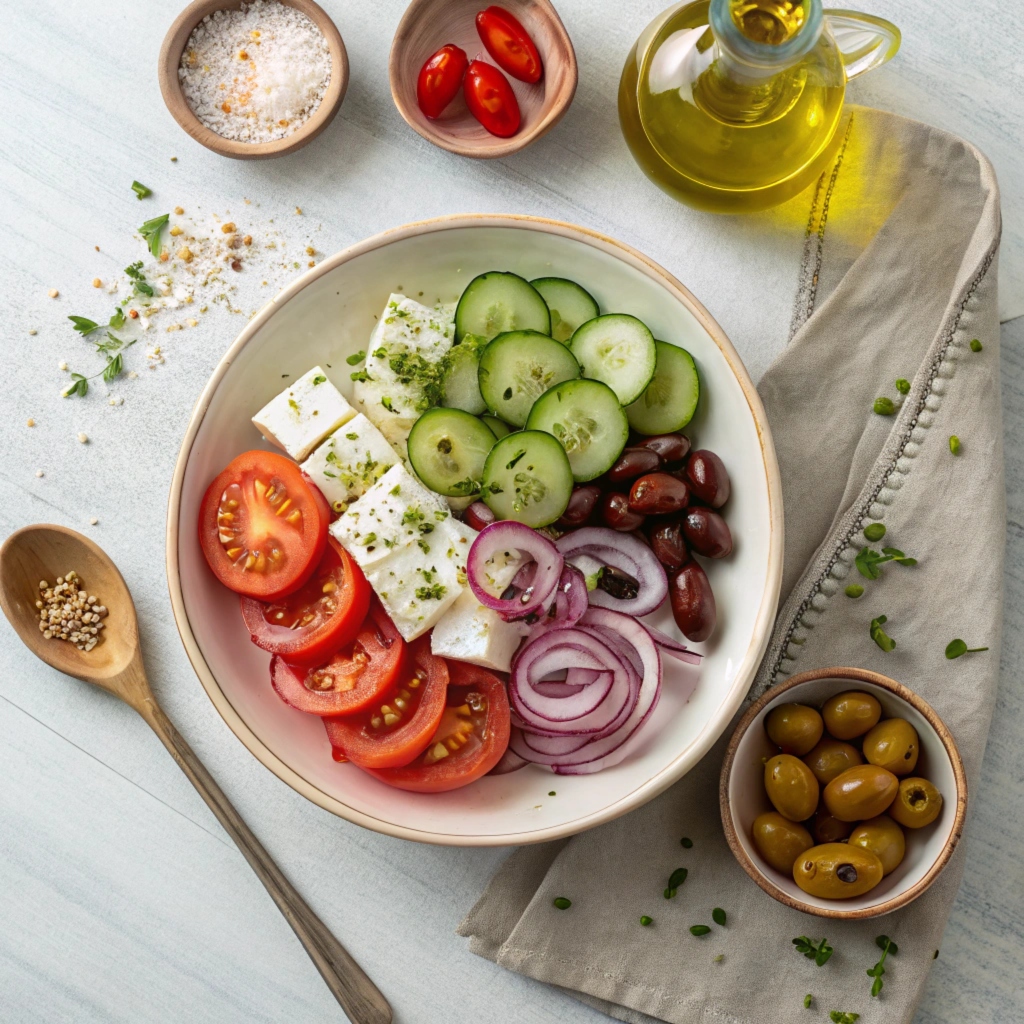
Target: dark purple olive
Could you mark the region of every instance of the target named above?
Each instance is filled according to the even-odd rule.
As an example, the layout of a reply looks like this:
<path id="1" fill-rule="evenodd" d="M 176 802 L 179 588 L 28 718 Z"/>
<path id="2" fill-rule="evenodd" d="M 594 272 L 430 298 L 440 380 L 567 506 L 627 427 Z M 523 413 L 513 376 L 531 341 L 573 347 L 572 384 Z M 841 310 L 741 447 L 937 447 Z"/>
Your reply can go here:
<path id="1" fill-rule="evenodd" d="M 641 477 L 633 483 L 629 497 L 629 505 L 633 511 L 643 514 L 658 515 L 678 512 L 685 508 L 689 502 L 689 490 L 686 483 L 665 472 L 654 472 Z"/>
<path id="2" fill-rule="evenodd" d="M 713 633 L 716 623 L 716 604 L 710 584 L 703 568 L 693 558 L 670 577 L 670 601 L 674 618 L 681 632 L 691 641 L 700 642 L 708 639 Z"/>
<path id="3" fill-rule="evenodd" d="M 686 541 L 691 548 L 700 554 L 714 558 L 726 557 L 731 553 L 733 546 L 731 532 L 726 522 L 717 512 L 703 506 L 692 506 L 686 510 L 682 520 L 682 528 Z"/>
<path id="4" fill-rule="evenodd" d="M 677 569 L 685 563 L 688 557 L 687 547 L 683 539 L 681 522 L 657 522 L 648 533 L 649 540 L 653 551 L 658 560 L 669 569 Z"/>
<path id="5" fill-rule="evenodd" d="M 705 450 L 698 450 L 691 453 L 686 469 L 686 476 L 694 495 L 704 503 L 714 508 L 718 508 L 725 504 L 731 494 L 731 487 L 729 475 L 721 459 L 712 452 Z"/>
<path id="6" fill-rule="evenodd" d="M 588 484 L 574 488 L 565 511 L 558 521 L 558 525 L 565 527 L 577 527 L 586 524 L 590 519 L 601 496 L 601 488 L 594 484 Z"/>
<path id="7" fill-rule="evenodd" d="M 644 523 L 645 517 L 630 509 L 628 496 L 620 492 L 607 492 L 602 497 L 600 507 L 601 518 L 607 526 L 613 529 L 626 532 L 638 529 Z"/>
<path id="8" fill-rule="evenodd" d="M 637 598 L 639 591 L 639 580 L 614 566 L 604 566 L 598 578 L 598 587 L 616 599 L 631 600 Z"/>
<path id="9" fill-rule="evenodd" d="M 607 476 L 609 481 L 614 484 L 630 481 L 644 474 L 652 472 L 660 468 L 662 460 L 656 452 L 647 447 L 625 448 L 619 458 L 608 471 Z"/>
<path id="10" fill-rule="evenodd" d="M 671 433 L 644 438 L 636 443 L 636 447 L 646 448 L 657 453 L 665 465 L 673 468 L 685 459 L 690 450 L 690 441 L 686 436 L 679 433 Z"/>
<path id="11" fill-rule="evenodd" d="M 463 519 L 466 524 L 477 531 L 481 531 L 496 520 L 495 514 L 483 501 L 476 501 L 466 508 Z"/>

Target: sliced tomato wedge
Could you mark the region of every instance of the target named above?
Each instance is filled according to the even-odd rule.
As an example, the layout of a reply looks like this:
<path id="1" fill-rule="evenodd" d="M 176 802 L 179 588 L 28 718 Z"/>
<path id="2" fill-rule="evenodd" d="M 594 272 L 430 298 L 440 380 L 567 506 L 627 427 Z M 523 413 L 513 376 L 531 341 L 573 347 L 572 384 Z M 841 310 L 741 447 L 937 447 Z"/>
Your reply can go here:
<path id="1" fill-rule="evenodd" d="M 323 557 L 311 576 L 299 589 L 284 597 L 266 603 L 243 595 L 241 599 L 242 616 L 254 644 L 289 661 L 306 665 L 322 663 L 355 639 L 366 619 L 372 591 L 360 568 L 334 538 L 329 536 Z"/>
<path id="2" fill-rule="evenodd" d="M 277 454 L 256 450 L 238 455 L 210 485 L 202 501 L 199 520 L 199 536 L 203 555 L 219 582 L 238 593 L 269 602 L 299 589 L 315 570 L 325 551 L 330 508 L 318 489 L 306 480 L 296 463 Z"/>
<path id="3" fill-rule="evenodd" d="M 400 672 L 396 682 L 384 696 L 361 713 L 323 719 L 332 748 L 362 768 L 395 768 L 412 762 L 426 747 L 437 728 L 445 708 L 445 698 L 448 682 L 448 668 L 444 660 L 430 654 L 429 638 L 425 637 L 410 645 L 405 671 Z"/>
<path id="4" fill-rule="evenodd" d="M 420 793 L 444 792 L 470 784 L 489 772 L 500 760 L 508 747 L 510 732 L 510 708 L 505 686 L 495 675 L 483 668 L 452 660 L 448 665 L 450 676 L 445 707 L 438 726 L 422 754 L 406 766 L 386 769 L 364 768 L 369 774 L 393 787 Z"/>
<path id="5" fill-rule="evenodd" d="M 271 661 L 271 680 L 274 690 L 285 703 L 302 712 L 322 716 L 352 714 L 363 710 L 374 704 L 384 703 L 384 697 L 394 689 L 405 660 L 406 646 L 399 632 L 379 606 L 374 606 L 354 641 L 340 650 L 329 660 L 313 668 L 290 664 L 278 656 Z"/>

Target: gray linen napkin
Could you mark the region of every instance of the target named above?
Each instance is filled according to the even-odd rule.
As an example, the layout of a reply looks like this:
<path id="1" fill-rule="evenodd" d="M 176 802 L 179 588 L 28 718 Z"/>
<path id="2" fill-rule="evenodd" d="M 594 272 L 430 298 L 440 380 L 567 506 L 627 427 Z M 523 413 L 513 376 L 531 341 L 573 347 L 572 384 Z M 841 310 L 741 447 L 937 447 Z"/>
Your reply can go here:
<path id="1" fill-rule="evenodd" d="M 1000 229 L 998 191 L 990 163 L 970 145 L 941 131 L 887 114 L 855 108 L 843 153 L 814 193 L 791 342 L 760 384 L 781 464 L 786 522 L 786 549 L 781 609 L 751 697 L 792 673 L 838 663 L 875 669 L 901 680 L 927 699 L 951 728 L 966 763 L 970 787 L 977 783 L 997 684 L 1001 622 L 1004 503 L 995 263 Z M 911 1020 L 963 871 L 962 847 L 932 888 L 909 907 L 877 921 L 826 922 L 783 907 L 758 889 L 739 868 L 726 845 L 718 813 L 717 782 L 726 736 L 689 775 L 652 803 L 625 817 L 567 841 L 520 849 L 507 860 L 460 928 L 472 951 L 517 972 L 557 985 L 621 1020 L 745 1024 L 827 1020 L 829 1010 L 860 1012 L 863 1024 Z M 921 560 L 916 568 L 889 567 L 859 601 L 844 596 L 865 524 L 884 522 L 888 541 Z M 888 959 L 883 994 L 872 1000 L 866 970 L 879 956 L 873 938 L 883 931 L 899 943 L 899 956 Z M 798 954 L 789 940 L 801 934 L 828 937 L 837 952 L 823 969 Z M 883 613 L 898 647 L 886 655 L 869 638 L 868 621 Z M 955 636 L 991 650 L 950 662 L 943 649 Z M 716 905 L 728 911 L 728 925 L 699 940 L 688 926 L 708 922 Z M 661 895 L 670 871 L 686 866 L 690 877 L 672 902 Z M 898 402 L 895 416 L 876 415 L 871 404 L 882 394 Z M 901 404 L 893 382 L 899 377 L 912 382 Z M 552 908 L 556 895 L 574 900 L 569 912 Z M 962 441 L 958 457 L 949 450 L 953 433 Z M 655 918 L 652 927 L 639 927 L 641 913 Z M 815 997 L 809 1013 L 801 1005 L 807 992 Z"/>

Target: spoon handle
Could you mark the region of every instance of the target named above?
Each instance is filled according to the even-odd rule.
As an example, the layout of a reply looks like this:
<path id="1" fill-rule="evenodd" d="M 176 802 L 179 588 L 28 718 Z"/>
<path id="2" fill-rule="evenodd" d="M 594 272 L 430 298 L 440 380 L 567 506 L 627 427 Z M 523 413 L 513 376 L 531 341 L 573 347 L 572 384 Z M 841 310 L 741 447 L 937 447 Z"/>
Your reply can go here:
<path id="1" fill-rule="evenodd" d="M 353 1024 L 392 1024 L 392 1010 L 386 999 L 356 962 L 309 907 L 260 843 L 202 763 L 160 707 L 151 698 L 140 711 L 243 854 L 283 914 L 311 958 L 328 986 Z"/>

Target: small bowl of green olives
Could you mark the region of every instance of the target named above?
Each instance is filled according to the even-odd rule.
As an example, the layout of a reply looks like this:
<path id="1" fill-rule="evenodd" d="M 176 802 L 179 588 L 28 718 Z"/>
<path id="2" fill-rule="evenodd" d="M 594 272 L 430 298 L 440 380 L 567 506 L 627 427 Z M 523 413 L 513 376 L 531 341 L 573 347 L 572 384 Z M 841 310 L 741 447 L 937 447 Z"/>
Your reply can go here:
<path id="1" fill-rule="evenodd" d="M 742 717 L 729 742 L 720 779 L 720 804 L 726 838 L 739 863 L 761 888 L 787 906 L 818 916 L 851 919 L 881 916 L 911 902 L 929 887 L 947 863 L 962 833 L 967 801 L 966 775 L 954 739 L 932 707 L 902 684 L 872 671 L 854 668 L 830 668 L 799 674 L 766 692 Z"/>

